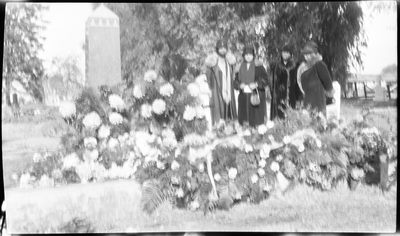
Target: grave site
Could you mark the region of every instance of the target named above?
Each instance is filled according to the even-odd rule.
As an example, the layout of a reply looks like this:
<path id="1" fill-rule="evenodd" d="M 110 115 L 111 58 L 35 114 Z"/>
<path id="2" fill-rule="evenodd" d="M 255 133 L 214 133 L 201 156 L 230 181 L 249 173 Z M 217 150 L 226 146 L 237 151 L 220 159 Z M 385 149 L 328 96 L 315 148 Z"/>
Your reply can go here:
<path id="1" fill-rule="evenodd" d="M 212 126 L 209 100 L 210 90 L 205 73 L 199 73 L 195 76 L 186 72 L 181 80 L 166 78 L 166 71 L 177 74 L 180 66 L 161 67 L 166 64 L 153 56 L 152 63 L 139 61 L 144 73 L 128 72 L 133 79 L 125 83 L 126 72 L 139 65 L 123 64 L 133 54 L 125 55 L 127 20 L 121 17 L 123 10 L 110 3 L 97 5 L 85 22 L 85 85 L 77 90 L 75 99 L 64 99 L 54 91 L 46 87 L 51 105 L 34 101 L 21 104 L 18 89 L 13 90 L 12 106 L 2 106 L 2 138 L 3 174 L 5 190 L 6 227 L 8 234 L 47 233 L 113 233 L 243 231 L 258 232 L 375 232 L 390 233 L 396 231 L 397 183 L 397 100 L 388 95 L 385 85 L 378 84 L 374 90 L 374 98 L 350 96 L 348 84 L 334 77 L 334 89 L 333 102 L 326 107 L 326 115 L 306 107 L 286 108 L 286 119 L 267 120 L 254 128 L 246 124 L 240 125 L 237 120 L 223 120 Z M 271 99 L 267 99 L 268 117 Z M 148 53 L 137 49 L 136 53 Z"/>

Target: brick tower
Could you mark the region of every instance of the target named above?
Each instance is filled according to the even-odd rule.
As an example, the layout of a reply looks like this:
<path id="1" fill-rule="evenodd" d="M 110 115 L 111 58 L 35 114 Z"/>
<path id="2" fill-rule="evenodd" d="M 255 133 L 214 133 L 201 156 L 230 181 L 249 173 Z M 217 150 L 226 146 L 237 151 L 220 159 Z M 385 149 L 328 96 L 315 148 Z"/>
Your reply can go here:
<path id="1" fill-rule="evenodd" d="M 92 87 L 97 90 L 100 85 L 114 85 L 122 81 L 121 76 L 120 36 L 119 25 L 119 17 L 113 12 L 101 3 L 87 19 L 85 27 L 85 41 L 86 45 L 85 56 L 85 65 L 86 85 Z"/>

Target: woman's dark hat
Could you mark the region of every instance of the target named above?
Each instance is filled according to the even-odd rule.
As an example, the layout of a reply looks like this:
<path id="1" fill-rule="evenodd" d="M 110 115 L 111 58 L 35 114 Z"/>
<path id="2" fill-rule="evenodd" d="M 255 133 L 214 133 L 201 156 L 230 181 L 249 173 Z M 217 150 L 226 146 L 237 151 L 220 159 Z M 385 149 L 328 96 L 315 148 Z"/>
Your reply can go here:
<path id="1" fill-rule="evenodd" d="M 293 54 L 293 47 L 292 49 L 291 45 L 287 44 L 282 48 L 281 52 L 287 52 L 291 54 Z"/>
<path id="2" fill-rule="evenodd" d="M 226 47 L 224 48 L 228 49 L 228 44 L 226 40 L 224 40 L 220 39 L 219 41 L 218 39 L 216 46 L 217 50 L 223 47 Z"/>
<path id="3" fill-rule="evenodd" d="M 314 54 L 318 53 L 318 48 L 317 44 L 313 41 L 310 41 L 306 43 L 301 51 L 301 54 L 309 54 L 316 53 Z"/>
<path id="4" fill-rule="evenodd" d="M 243 50 L 243 58 L 244 56 L 244 55 L 249 54 L 253 54 L 251 55 L 255 56 L 255 50 L 253 45 L 249 44 L 245 46 Z"/>

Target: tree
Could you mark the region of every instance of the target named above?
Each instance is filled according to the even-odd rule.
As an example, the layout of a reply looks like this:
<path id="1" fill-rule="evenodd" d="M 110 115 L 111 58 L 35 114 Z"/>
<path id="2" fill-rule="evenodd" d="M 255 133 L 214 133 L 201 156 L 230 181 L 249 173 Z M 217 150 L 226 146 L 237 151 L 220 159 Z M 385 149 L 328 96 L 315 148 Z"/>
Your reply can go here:
<path id="1" fill-rule="evenodd" d="M 25 89 L 41 102 L 43 101 L 43 88 L 41 80 L 44 74 L 44 70 L 42 60 L 38 57 L 38 53 L 43 47 L 42 42 L 43 38 L 39 36 L 40 31 L 43 30 L 46 22 L 41 19 L 41 13 L 48 8 L 40 4 L 26 3 L 7 3 L 5 12 L 4 37 L 3 79 L 5 82 L 6 104 L 10 106 L 10 88 L 12 80 L 17 80 L 23 85 Z"/>
<path id="2" fill-rule="evenodd" d="M 382 74 L 393 74 L 397 76 L 397 64 L 391 64 L 393 65 L 389 65 L 382 69 L 381 75 Z"/>

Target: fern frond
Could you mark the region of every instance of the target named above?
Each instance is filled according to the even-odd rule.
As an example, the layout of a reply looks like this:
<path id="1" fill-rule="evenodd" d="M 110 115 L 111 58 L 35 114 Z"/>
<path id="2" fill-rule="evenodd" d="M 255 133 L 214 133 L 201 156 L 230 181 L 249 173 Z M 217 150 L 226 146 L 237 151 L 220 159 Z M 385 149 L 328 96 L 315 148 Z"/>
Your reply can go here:
<path id="1" fill-rule="evenodd" d="M 154 212 L 160 205 L 170 197 L 173 195 L 173 191 L 170 189 L 162 189 L 158 181 L 154 179 L 152 179 L 144 182 L 142 188 L 142 199 L 141 203 L 142 209 L 146 212 L 150 214 Z"/>

